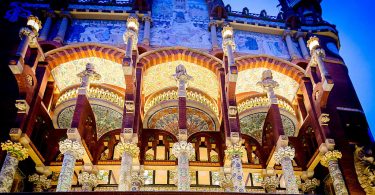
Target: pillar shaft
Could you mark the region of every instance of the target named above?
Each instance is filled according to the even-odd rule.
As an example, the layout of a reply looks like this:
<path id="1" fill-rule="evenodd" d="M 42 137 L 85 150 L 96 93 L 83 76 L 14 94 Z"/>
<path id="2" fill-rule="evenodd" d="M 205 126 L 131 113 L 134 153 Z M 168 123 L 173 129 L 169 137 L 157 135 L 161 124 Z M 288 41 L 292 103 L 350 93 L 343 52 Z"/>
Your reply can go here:
<path id="1" fill-rule="evenodd" d="M 329 76 L 328 70 L 326 69 L 325 64 L 323 60 L 323 55 L 326 55 L 324 54 L 319 53 L 321 52 L 325 52 L 322 50 L 318 50 L 314 52 L 316 52 L 316 54 L 314 54 L 316 59 L 317 64 L 321 73 L 322 78 L 327 78 L 325 77 Z"/>
<path id="2" fill-rule="evenodd" d="M 50 32 L 50 28 L 52 23 L 52 19 L 51 16 L 48 16 L 44 24 L 40 34 L 39 39 L 40 41 L 44 41 L 47 40 L 49 32 Z"/>
<path id="3" fill-rule="evenodd" d="M 130 190 L 131 182 L 132 161 L 133 161 L 132 157 L 129 153 L 125 152 L 122 155 L 122 159 L 121 163 L 120 174 L 119 180 L 118 191 L 128 191 Z"/>
<path id="4" fill-rule="evenodd" d="M 64 16 L 62 19 L 61 24 L 60 24 L 58 32 L 55 38 L 53 39 L 56 41 L 63 42 L 65 37 L 66 32 L 68 25 L 68 20 L 67 16 Z"/>
<path id="5" fill-rule="evenodd" d="M 190 181 L 189 162 L 189 157 L 187 153 L 181 153 L 178 157 L 178 170 L 177 174 L 178 178 L 178 190 L 181 191 L 186 191 L 190 190 Z"/>
<path id="6" fill-rule="evenodd" d="M 76 158 L 73 153 L 69 151 L 64 154 L 63 162 L 58 180 L 58 184 L 56 190 L 56 192 L 63 192 L 70 191 L 73 177 L 74 173 L 74 169 L 76 160 Z"/>
<path id="7" fill-rule="evenodd" d="M 30 37 L 26 35 L 23 35 L 20 43 L 17 50 L 16 55 L 16 56 L 20 56 L 23 60 L 24 59 L 30 42 Z"/>
<path id="8" fill-rule="evenodd" d="M 10 192 L 13 182 L 15 174 L 19 161 L 18 159 L 12 156 L 8 153 L 3 164 L 0 174 L 0 192 Z"/>
<path id="9" fill-rule="evenodd" d="M 304 59 L 308 60 L 310 56 L 308 51 L 303 37 L 301 36 L 299 36 L 298 39 L 299 45 L 304 58 Z"/>
<path id="10" fill-rule="evenodd" d="M 240 155 L 232 155 L 231 162 L 231 169 L 233 186 L 233 190 L 236 192 L 245 192 L 245 186 L 243 178 L 243 174 L 242 163 Z"/>
<path id="11" fill-rule="evenodd" d="M 333 159 L 328 162 L 328 167 L 330 175 L 333 181 L 333 183 L 334 189 L 336 194 L 343 195 L 347 195 L 349 194 L 345 185 L 345 183 L 341 172 L 338 164 L 338 160 Z"/>
<path id="12" fill-rule="evenodd" d="M 218 45 L 217 35 L 216 24 L 211 24 L 210 28 L 211 32 L 210 31 L 211 35 L 212 48 L 216 48 L 220 47 Z"/>
<path id="13" fill-rule="evenodd" d="M 288 51 L 292 59 L 296 59 L 297 57 L 296 53 L 295 52 L 292 39 L 290 34 L 288 33 L 286 33 L 285 36 L 286 43 Z"/>
<path id="14" fill-rule="evenodd" d="M 150 31 L 151 23 L 150 19 L 145 19 L 144 34 L 143 43 L 147 44 L 148 46 L 150 42 Z"/>
<path id="15" fill-rule="evenodd" d="M 286 190 L 288 194 L 299 194 L 298 188 L 296 180 L 294 173 L 292 162 L 290 158 L 286 157 L 285 156 L 282 160 L 281 158 L 280 164 L 281 164 L 284 176 L 284 179 L 286 183 Z"/>
<path id="16" fill-rule="evenodd" d="M 232 46 L 228 44 L 229 45 L 226 45 L 227 52 L 228 62 L 228 66 L 233 66 L 235 64 L 233 55 L 233 51 Z"/>
<path id="17" fill-rule="evenodd" d="M 131 58 L 132 54 L 132 50 L 133 40 L 131 36 L 129 36 L 128 39 L 126 46 L 126 57 L 127 57 Z"/>

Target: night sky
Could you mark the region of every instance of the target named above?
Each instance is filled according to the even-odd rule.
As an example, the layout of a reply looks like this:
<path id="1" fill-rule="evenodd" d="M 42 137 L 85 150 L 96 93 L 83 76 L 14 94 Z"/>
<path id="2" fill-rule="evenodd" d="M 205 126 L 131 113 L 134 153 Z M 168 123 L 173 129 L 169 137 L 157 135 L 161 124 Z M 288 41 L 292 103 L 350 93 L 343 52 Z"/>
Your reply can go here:
<path id="1" fill-rule="evenodd" d="M 337 26 L 341 43 L 340 53 L 349 69 L 349 74 L 351 78 L 367 117 L 373 135 L 375 135 L 375 94 L 372 87 L 375 85 L 375 76 L 372 74 L 375 73 L 375 48 L 371 48 L 375 46 L 375 24 L 375 13 L 371 12 L 374 10 L 375 2 L 374 0 L 363 0 L 359 1 L 349 0 L 322 0 L 323 19 Z M 229 3 L 234 11 L 241 11 L 244 6 L 248 7 L 250 13 L 259 13 L 263 9 L 267 10 L 268 15 L 276 16 L 280 8 L 277 8 L 278 0 L 224 0 L 225 5 Z"/>

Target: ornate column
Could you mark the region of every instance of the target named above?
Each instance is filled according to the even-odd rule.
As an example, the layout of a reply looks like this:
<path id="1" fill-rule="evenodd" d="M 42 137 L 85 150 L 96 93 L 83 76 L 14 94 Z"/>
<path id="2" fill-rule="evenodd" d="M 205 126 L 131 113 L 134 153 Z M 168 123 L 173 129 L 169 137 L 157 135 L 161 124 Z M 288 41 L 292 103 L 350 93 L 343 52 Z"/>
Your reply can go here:
<path id="1" fill-rule="evenodd" d="M 210 21 L 209 25 L 210 29 L 211 37 L 212 49 L 216 49 L 219 48 L 217 37 L 217 27 L 218 25 L 216 21 Z"/>
<path id="2" fill-rule="evenodd" d="M 126 27 L 127 25 L 127 29 L 123 36 L 123 39 L 126 45 L 126 50 L 125 57 L 127 58 L 131 58 L 132 54 L 132 50 L 137 50 L 138 38 L 139 23 L 137 18 L 130 16 L 129 18 L 128 16 Z"/>
<path id="3" fill-rule="evenodd" d="M 70 12 L 62 12 L 60 15 L 62 18 L 59 28 L 59 29 L 56 36 L 53 40 L 58 42 L 63 43 L 67 29 L 69 20 L 71 17 L 69 13 Z"/>
<path id="4" fill-rule="evenodd" d="M 346 187 L 343 177 L 338 164 L 338 158 L 339 160 L 342 156 L 341 152 L 337 150 L 332 150 L 334 151 L 329 151 L 324 154 L 321 160 L 321 164 L 326 167 L 328 167 L 330 175 L 333 181 L 333 183 L 334 189 L 336 194 L 344 195 L 348 195 L 349 194 Z"/>
<path id="5" fill-rule="evenodd" d="M 307 43 L 308 46 L 310 50 L 311 58 L 311 59 L 308 65 L 310 67 L 314 67 L 317 65 L 321 74 L 322 86 L 323 90 L 326 91 L 330 92 L 333 88 L 334 84 L 331 78 L 324 62 L 324 59 L 326 55 L 325 50 L 320 47 L 319 38 L 315 37 L 310 37 L 310 38 Z"/>
<path id="6" fill-rule="evenodd" d="M 304 36 L 305 38 L 305 33 L 301 32 L 297 32 L 295 36 L 298 41 L 302 54 L 304 58 L 304 59 L 308 60 L 310 57 L 309 53 L 307 49 L 307 47 L 305 43 Z"/>
<path id="7" fill-rule="evenodd" d="M 298 188 L 293 168 L 292 161 L 295 155 L 295 149 L 290 147 L 291 146 L 288 146 L 284 147 L 279 147 L 275 153 L 274 156 L 275 161 L 277 164 L 281 164 L 286 184 L 286 190 L 287 194 L 299 194 Z"/>
<path id="8" fill-rule="evenodd" d="M 276 188 L 278 187 L 279 183 L 279 181 L 277 177 L 273 175 L 271 176 L 266 176 L 264 177 L 262 182 L 262 186 L 268 194 L 269 193 L 276 193 Z"/>
<path id="9" fill-rule="evenodd" d="M 223 173 L 220 179 L 220 187 L 224 189 L 224 192 L 232 192 L 233 190 L 233 185 L 232 178 L 230 174 L 227 174 L 223 172 Z"/>
<path id="10" fill-rule="evenodd" d="M 136 158 L 139 154 L 139 148 L 136 144 L 132 143 L 124 142 L 120 142 L 117 146 L 120 154 L 122 155 L 122 159 L 121 163 L 120 174 L 119 180 L 118 191 L 129 191 L 131 186 L 132 166 L 133 158 Z"/>
<path id="11" fill-rule="evenodd" d="M 150 30 L 152 19 L 150 16 L 145 16 L 141 19 L 144 21 L 144 33 L 143 42 L 145 45 L 149 45 L 150 43 Z"/>
<path id="12" fill-rule="evenodd" d="M 294 45 L 293 47 L 293 42 L 291 36 L 292 38 L 292 32 L 289 30 L 285 30 L 283 35 L 284 39 L 285 39 L 289 54 L 290 54 L 292 60 L 294 60 L 298 58 L 295 52 Z"/>
<path id="13" fill-rule="evenodd" d="M 87 172 L 86 170 L 78 175 L 78 180 L 81 185 L 82 183 L 82 191 L 86 192 L 91 191 L 93 191 L 93 188 L 97 186 L 97 178 L 96 174 Z"/>
<path id="14" fill-rule="evenodd" d="M 13 183 L 14 177 L 19 161 L 21 161 L 27 158 L 28 156 L 28 150 L 25 148 L 19 143 L 13 143 L 12 141 L 8 140 L 7 142 L 3 143 L 1 143 L 1 146 L 2 150 L 7 151 L 7 155 L 3 164 L 2 168 L 0 172 L 0 193 L 2 192 L 3 193 L 10 192 Z"/>
<path id="15" fill-rule="evenodd" d="M 143 173 L 138 171 L 139 172 L 133 172 L 131 178 L 131 191 L 140 191 L 141 186 L 143 185 L 144 181 Z"/>
<path id="16" fill-rule="evenodd" d="M 268 97 L 271 104 L 278 104 L 277 98 L 274 92 L 274 88 L 278 87 L 280 85 L 275 81 L 273 79 L 272 72 L 271 70 L 267 70 L 262 73 L 262 81 L 258 82 L 257 85 L 262 87 L 262 88 L 266 90 L 267 94 Z"/>
<path id="17" fill-rule="evenodd" d="M 223 40 L 222 41 L 222 46 L 224 53 L 224 55 L 228 57 L 228 66 L 234 66 L 235 62 L 234 61 L 233 51 L 234 51 L 236 47 L 234 42 L 233 33 L 233 29 L 231 26 L 227 25 L 226 24 L 223 28 L 222 33 Z"/>
<path id="18" fill-rule="evenodd" d="M 34 174 L 29 176 L 28 179 L 29 182 L 33 183 L 33 192 L 43 192 L 45 190 L 49 189 L 51 186 L 51 180 L 49 179 L 44 175 L 40 175 L 36 173 Z"/>
<path id="19" fill-rule="evenodd" d="M 101 79 L 101 75 L 100 75 L 96 72 L 93 64 L 87 62 L 85 70 L 76 75 L 81 78 L 81 84 L 78 90 L 78 94 L 87 94 L 88 91 L 90 86 L 90 81 L 93 80 L 99 80 Z"/>
<path id="20" fill-rule="evenodd" d="M 13 59 L 9 62 L 9 66 L 13 74 L 21 74 L 23 71 L 24 59 L 29 45 L 34 47 L 38 44 L 37 42 L 37 38 L 39 30 L 42 26 L 41 27 L 41 23 L 37 17 L 33 16 L 29 16 L 28 19 L 27 23 L 27 27 L 24 27 L 20 29 L 19 34 L 21 41 L 16 52 L 15 59 Z"/>
<path id="21" fill-rule="evenodd" d="M 77 140 L 66 139 L 64 140 L 59 142 L 59 147 L 60 151 L 64 156 L 60 174 L 58 180 L 58 184 L 56 190 L 56 192 L 65 192 L 70 190 L 74 173 L 75 164 L 76 160 L 81 158 L 84 154 L 85 150 L 81 143 Z"/>
<path id="22" fill-rule="evenodd" d="M 311 194 L 315 194 L 315 189 L 320 185 L 320 181 L 318 179 L 314 178 L 312 179 L 306 179 L 304 183 L 302 184 L 301 185 L 302 191 L 305 193 Z"/>
<path id="23" fill-rule="evenodd" d="M 229 145 L 225 151 L 226 156 L 231 160 L 231 171 L 232 177 L 231 177 L 233 185 L 233 191 L 236 192 L 245 192 L 245 184 L 243 178 L 243 174 L 242 163 L 241 159 L 243 154 L 242 150 L 243 152 L 244 147 L 239 144 L 241 143 L 235 143 L 237 144 L 233 144 Z"/>
<path id="24" fill-rule="evenodd" d="M 180 141 L 174 144 L 173 143 L 172 154 L 173 154 L 178 158 L 177 177 L 178 187 L 178 191 L 189 191 L 190 189 L 190 180 L 189 163 L 189 159 L 195 152 L 195 151 L 191 143 L 187 143 L 186 141 Z"/>
<path id="25" fill-rule="evenodd" d="M 40 33 L 40 35 L 38 39 L 39 41 L 43 41 L 47 40 L 50 30 L 52 23 L 52 18 L 56 16 L 55 15 L 53 11 L 50 11 L 46 13 L 46 20 L 44 24 L 43 28 Z"/>

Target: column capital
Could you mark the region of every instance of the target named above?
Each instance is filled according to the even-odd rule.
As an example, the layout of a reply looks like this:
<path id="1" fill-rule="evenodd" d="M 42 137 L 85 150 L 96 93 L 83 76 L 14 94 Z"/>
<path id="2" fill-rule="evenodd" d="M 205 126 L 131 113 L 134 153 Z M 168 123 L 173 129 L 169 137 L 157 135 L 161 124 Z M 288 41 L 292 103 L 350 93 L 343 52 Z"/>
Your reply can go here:
<path id="1" fill-rule="evenodd" d="M 298 32 L 295 33 L 294 37 L 297 39 L 301 38 L 305 38 L 306 37 L 306 33 L 298 31 Z"/>
<path id="2" fill-rule="evenodd" d="M 323 166 L 328 167 L 330 161 L 336 161 L 341 158 L 342 158 L 342 154 L 341 152 L 337 150 L 332 150 L 334 151 L 329 151 L 324 154 L 321 159 L 321 161 L 320 161 Z"/>
<path id="3" fill-rule="evenodd" d="M 270 176 L 266 176 L 264 177 L 262 182 L 262 186 L 266 191 L 267 193 L 271 193 L 276 192 L 276 188 L 278 187 L 279 183 L 279 182 L 278 178 L 274 175 Z"/>
<path id="4" fill-rule="evenodd" d="M 77 159 L 81 159 L 85 152 L 85 149 L 79 141 L 74 141 L 69 139 L 65 139 L 65 140 L 59 142 L 59 149 L 61 153 L 65 155 L 66 153 L 70 153 L 71 154 Z"/>
<path id="5" fill-rule="evenodd" d="M 302 191 L 305 192 L 310 192 L 314 190 L 320 185 L 320 181 L 318 179 L 314 178 L 312 179 L 306 179 L 304 183 L 301 184 Z"/>
<path id="6" fill-rule="evenodd" d="M 135 143 L 121 142 L 119 144 L 118 142 L 117 148 L 118 146 L 118 150 L 121 155 L 124 153 L 130 154 L 129 155 L 133 158 L 139 157 L 138 156 L 140 151 L 138 146 Z"/>
<path id="7" fill-rule="evenodd" d="M 232 178 L 230 174 L 227 174 L 223 173 L 220 178 L 220 187 L 224 189 L 225 192 L 229 192 L 233 191 L 233 186 L 234 188 Z"/>
<path id="8" fill-rule="evenodd" d="M 195 150 L 191 143 L 189 143 L 185 141 L 180 141 L 178 142 L 173 144 L 172 152 L 173 156 L 174 154 L 178 159 L 180 155 L 184 154 L 188 155 L 188 159 L 189 158 L 195 153 Z"/>
<path id="9" fill-rule="evenodd" d="M 142 173 L 138 172 L 132 172 L 131 179 L 132 183 L 136 183 L 137 185 L 142 186 L 144 183 L 144 175 L 143 177 Z"/>
<path id="10" fill-rule="evenodd" d="M 153 23 L 151 22 L 153 21 L 151 16 L 145 15 L 147 16 L 144 16 L 142 17 L 142 21 L 147 22 Z"/>
<path id="11" fill-rule="evenodd" d="M 23 37 L 24 36 L 26 36 L 30 38 L 31 39 L 36 38 L 37 36 L 30 28 L 26 27 L 22 27 L 19 32 L 19 36 L 21 40 Z"/>
<path id="12" fill-rule="evenodd" d="M 285 146 L 287 147 L 279 147 L 276 152 L 275 151 L 274 157 L 276 164 L 280 164 L 282 160 L 282 159 L 287 158 L 291 160 L 295 157 L 295 149 L 289 146 Z"/>
<path id="13" fill-rule="evenodd" d="M 15 106 L 17 109 L 17 113 L 23 113 L 28 114 L 30 107 L 27 102 L 27 101 L 23 99 L 21 100 L 16 100 Z"/>
<path id="14" fill-rule="evenodd" d="M 257 85 L 261 87 L 266 91 L 271 104 L 277 104 L 277 98 L 275 94 L 274 93 L 274 88 L 276 88 L 279 86 L 278 82 L 277 82 L 274 80 L 273 79 L 272 71 L 270 70 L 265 70 L 262 74 L 262 80 L 257 83 Z"/>
<path id="15" fill-rule="evenodd" d="M 98 185 L 97 180 L 97 175 L 93 173 L 90 173 L 85 171 L 83 172 L 78 175 L 78 179 L 79 183 L 88 185 L 92 188 L 96 187 Z"/>
<path id="16" fill-rule="evenodd" d="M 99 80 L 101 79 L 101 75 L 96 72 L 93 64 L 89 63 L 87 63 L 84 71 L 81 72 L 76 75 L 81 78 L 81 87 L 88 87 L 88 83 L 85 82 L 85 78 L 95 80 Z"/>
<path id="17" fill-rule="evenodd" d="M 217 21 L 213 20 L 211 20 L 208 25 L 209 25 L 209 27 L 213 26 L 218 27 L 218 25 L 219 25 Z"/>
<path id="18" fill-rule="evenodd" d="M 243 146 L 239 143 L 235 143 L 237 144 L 232 144 L 226 147 L 228 148 L 225 151 L 225 155 L 229 158 L 238 157 L 242 157 L 243 155 L 244 146 Z"/>
<path id="19" fill-rule="evenodd" d="M 293 37 L 293 33 L 294 34 L 291 30 L 286 29 L 288 30 L 284 30 L 283 33 L 283 39 L 284 39 L 288 36 Z"/>
<path id="20" fill-rule="evenodd" d="M 48 190 L 51 186 L 51 180 L 49 179 L 44 175 L 40 175 L 36 173 L 33 173 L 35 174 L 29 176 L 28 179 L 28 181 L 34 184 L 34 192 L 42 192 L 42 189 Z"/>
<path id="21" fill-rule="evenodd" d="M 175 79 L 177 81 L 178 93 L 178 97 L 186 97 L 186 89 L 189 81 L 193 79 L 193 77 L 189 75 L 188 74 L 186 69 L 184 65 L 182 64 L 181 64 L 176 67 L 176 69 L 175 74 L 172 75 Z"/>
<path id="22" fill-rule="evenodd" d="M 1 143 L 1 146 L 2 150 L 7 151 L 7 152 L 10 156 L 15 158 L 20 161 L 24 160 L 29 157 L 28 150 L 28 149 L 23 147 L 21 144 L 22 143 L 15 143 L 9 140 L 8 139 L 5 143 Z"/>

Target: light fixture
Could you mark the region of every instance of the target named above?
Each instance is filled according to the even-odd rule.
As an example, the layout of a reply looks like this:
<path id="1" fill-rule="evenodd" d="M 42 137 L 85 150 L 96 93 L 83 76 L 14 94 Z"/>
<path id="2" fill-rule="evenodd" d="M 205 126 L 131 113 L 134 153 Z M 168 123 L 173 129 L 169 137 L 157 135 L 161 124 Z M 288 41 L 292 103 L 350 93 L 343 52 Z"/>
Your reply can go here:
<path id="1" fill-rule="evenodd" d="M 318 37 L 314 36 L 313 37 L 309 37 L 311 38 L 307 41 L 307 45 L 309 48 L 311 52 L 313 50 L 320 46 L 319 39 Z"/>
<path id="2" fill-rule="evenodd" d="M 233 29 L 230 25 L 226 25 L 223 27 L 222 34 L 223 39 L 230 38 L 232 38 L 233 34 Z"/>
<path id="3" fill-rule="evenodd" d="M 127 28 L 135 31 L 138 32 L 139 27 L 139 23 L 137 18 L 133 17 L 129 17 L 127 20 Z"/>
<path id="4" fill-rule="evenodd" d="M 39 31 L 42 27 L 41 22 L 38 18 L 38 17 L 31 15 L 30 17 L 29 15 L 27 22 L 27 26 L 28 26 L 35 32 L 33 33 L 38 33 Z"/>

